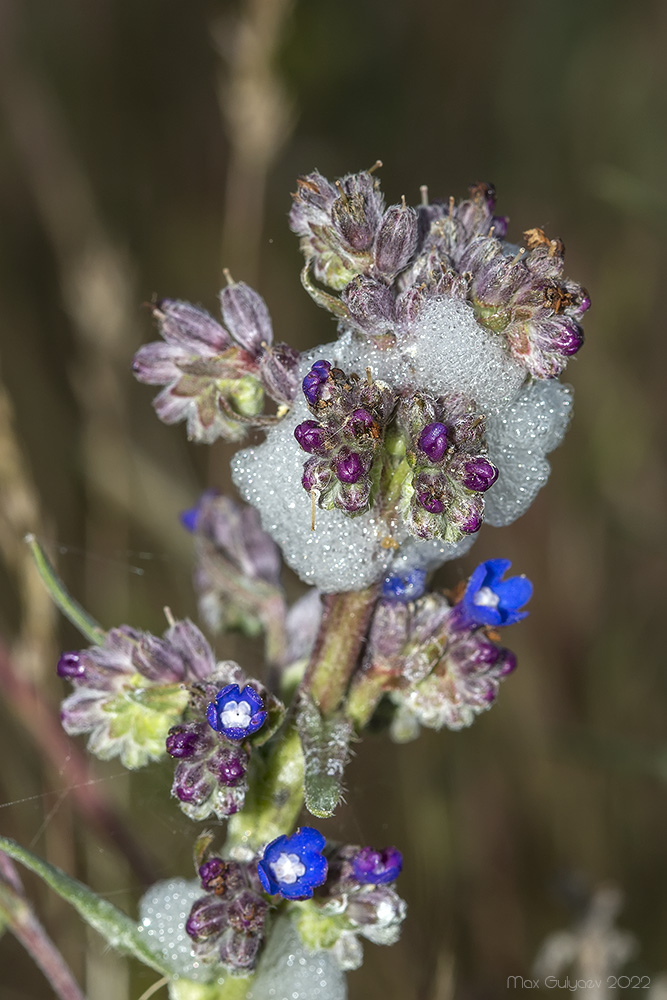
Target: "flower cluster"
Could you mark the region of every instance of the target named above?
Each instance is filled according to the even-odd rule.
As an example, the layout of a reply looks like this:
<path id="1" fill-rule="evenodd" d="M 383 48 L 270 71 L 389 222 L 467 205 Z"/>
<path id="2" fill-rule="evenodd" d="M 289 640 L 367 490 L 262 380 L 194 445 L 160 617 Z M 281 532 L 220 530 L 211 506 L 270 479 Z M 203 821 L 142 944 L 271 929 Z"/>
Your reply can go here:
<path id="1" fill-rule="evenodd" d="M 236 663 L 230 661 L 218 664 L 208 678 L 190 688 L 190 700 L 182 723 L 170 729 L 166 741 L 166 752 L 177 761 L 171 793 L 178 801 L 183 812 L 194 820 L 202 820 L 212 814 L 221 819 L 235 814 L 243 806 L 248 785 L 246 776 L 252 744 L 249 740 L 267 725 L 271 713 L 274 727 L 282 717 L 283 705 L 257 681 L 245 684 L 245 675 Z"/>
<path id="2" fill-rule="evenodd" d="M 184 928 L 193 942 L 193 955 L 206 963 L 220 963 L 235 972 L 246 972 L 254 967 L 263 937 L 269 905 L 261 894 L 261 888 L 254 865 L 211 857 L 199 866 L 198 872 L 205 895 L 197 899 L 192 906 Z"/>
<path id="3" fill-rule="evenodd" d="M 377 490 L 381 468 L 382 442 L 385 428 L 395 408 L 395 398 L 389 387 L 370 378 L 362 381 L 356 373 L 347 375 L 323 359 L 313 365 L 303 380 L 303 391 L 311 411 L 318 419 L 309 419 L 295 426 L 294 435 L 301 448 L 312 457 L 304 465 L 302 484 L 307 493 L 315 492 L 320 507 L 327 509 L 338 507 L 350 514 L 358 514 L 368 509 L 372 502 L 372 492 Z"/>
<path id="4" fill-rule="evenodd" d="M 521 620 L 528 612 L 520 610 L 531 597 L 531 582 L 523 576 L 501 579 L 511 564 L 506 560 L 490 560 L 476 567 L 459 601 L 452 605 L 442 594 L 432 593 L 409 602 L 405 600 L 405 583 L 399 578 L 390 578 L 384 583 L 390 593 L 378 606 L 373 621 L 363 668 L 354 680 L 350 697 L 351 712 L 357 723 L 367 721 L 382 695 L 387 694 L 396 706 L 391 735 L 399 742 L 414 738 L 420 725 L 435 729 L 444 727 L 455 730 L 471 725 L 477 715 L 491 707 L 497 698 L 500 681 L 516 668 L 516 656 L 498 643 L 495 629 Z"/>
<path id="5" fill-rule="evenodd" d="M 416 393 L 399 408 L 398 421 L 407 442 L 407 458 L 412 474 L 406 481 L 400 501 L 406 524 L 411 533 L 421 538 L 441 538 L 451 542 L 478 531 L 482 523 L 484 508 L 483 494 L 496 482 L 498 470 L 485 456 L 484 417 L 476 413 L 472 402 L 461 395 L 452 394 L 436 399 L 424 393 Z"/>
<path id="6" fill-rule="evenodd" d="M 187 420 L 188 437 L 196 441 L 211 443 L 219 437 L 232 441 L 243 438 L 248 423 L 260 422 L 265 391 L 280 404 L 289 404 L 297 389 L 298 352 L 283 343 L 272 346 L 273 332 L 268 310 L 261 296 L 243 282 L 231 282 L 220 294 L 225 328 L 204 310 L 187 302 L 164 299 L 153 308 L 163 340 L 146 345 L 139 350 L 134 359 L 134 373 L 141 382 L 165 387 L 153 401 L 157 414 L 167 425 Z"/>
<path id="7" fill-rule="evenodd" d="M 301 236 L 301 248 L 316 278 L 341 294 L 339 299 L 311 290 L 317 303 L 344 317 L 359 331 L 371 337 L 393 334 L 408 339 L 426 304 L 450 295 L 469 303 L 481 325 L 502 338 L 511 356 L 536 378 L 553 378 L 562 372 L 569 357 L 577 352 L 584 341 L 579 321 L 591 303 L 583 287 L 564 277 L 564 247 L 560 240 L 550 240 L 540 228 L 524 232 L 525 247 L 521 249 L 505 242 L 508 220 L 494 215 L 495 191 L 487 184 L 472 185 L 467 200 L 423 203 L 415 210 L 397 204 L 381 215 L 383 203 L 378 184 L 367 171 L 341 179 L 336 188 L 316 172 L 300 180 L 290 220 L 293 230 Z"/>

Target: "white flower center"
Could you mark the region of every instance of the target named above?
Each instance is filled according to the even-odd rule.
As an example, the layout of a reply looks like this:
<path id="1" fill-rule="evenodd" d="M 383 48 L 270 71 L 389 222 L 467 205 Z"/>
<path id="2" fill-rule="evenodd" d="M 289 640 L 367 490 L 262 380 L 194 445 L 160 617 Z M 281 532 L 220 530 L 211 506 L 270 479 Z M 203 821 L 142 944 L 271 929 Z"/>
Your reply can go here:
<path id="1" fill-rule="evenodd" d="M 478 590 L 473 599 L 473 603 L 478 606 L 497 608 L 500 601 L 499 597 L 491 588 L 484 586 Z"/>
<path id="2" fill-rule="evenodd" d="M 237 702 L 232 700 L 227 702 L 220 716 L 223 728 L 247 728 L 250 723 L 251 715 L 251 707 L 244 701 Z"/>
<path id="3" fill-rule="evenodd" d="M 298 855 L 282 853 L 277 860 L 269 865 L 274 875 L 276 881 L 288 884 L 294 884 L 301 877 L 305 874 L 306 868 L 300 860 Z"/>

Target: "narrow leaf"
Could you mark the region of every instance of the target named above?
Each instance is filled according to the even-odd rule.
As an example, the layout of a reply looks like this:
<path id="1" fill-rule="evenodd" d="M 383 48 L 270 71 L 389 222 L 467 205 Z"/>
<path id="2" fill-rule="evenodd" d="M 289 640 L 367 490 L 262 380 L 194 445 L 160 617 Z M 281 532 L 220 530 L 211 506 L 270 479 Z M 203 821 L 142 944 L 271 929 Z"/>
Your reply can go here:
<path id="1" fill-rule="evenodd" d="M 352 722 L 338 714 L 324 719 L 312 699 L 307 695 L 302 698 L 297 717 L 297 725 L 304 755 L 305 769 L 305 804 L 310 813 L 322 819 L 332 815 L 342 796 L 342 782 L 344 770 L 349 758 L 349 746 L 352 733 Z"/>
<path id="2" fill-rule="evenodd" d="M 105 637 L 105 632 L 102 628 L 82 607 L 68 592 L 49 560 L 42 546 L 33 534 L 28 534 L 24 537 L 31 550 L 39 574 L 50 596 L 55 604 L 74 626 L 78 629 L 80 633 L 92 643 L 98 645 L 102 643 Z"/>
<path id="3" fill-rule="evenodd" d="M 155 970 L 171 978 L 174 973 L 161 956 L 155 953 L 144 939 L 136 922 L 123 912 L 94 892 L 90 888 L 39 857 L 10 839 L 0 836 L 0 849 L 35 873 L 62 898 L 71 904 L 85 921 L 103 937 L 112 947 L 131 955 Z"/>

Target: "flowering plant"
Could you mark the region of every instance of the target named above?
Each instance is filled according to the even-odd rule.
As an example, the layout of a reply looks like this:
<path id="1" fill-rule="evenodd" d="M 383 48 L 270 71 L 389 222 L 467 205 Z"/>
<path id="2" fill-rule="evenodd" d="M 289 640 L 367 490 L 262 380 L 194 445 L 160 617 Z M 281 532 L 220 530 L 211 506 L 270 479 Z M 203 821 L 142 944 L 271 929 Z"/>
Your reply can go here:
<path id="1" fill-rule="evenodd" d="M 361 937 L 384 946 L 397 941 L 407 908 L 394 887 L 403 865 L 399 849 L 333 843 L 314 825 L 296 827 L 304 807 L 315 820 L 331 817 L 340 801 L 349 747 L 375 718 L 389 719 L 389 736 L 400 742 L 417 737 L 420 727 L 462 729 L 495 703 L 501 682 L 517 665 L 499 630 L 524 618 L 533 587 L 523 575 L 506 578 L 508 559 L 490 559 L 477 566 L 466 584 L 444 592 L 428 584 L 434 570 L 470 549 L 483 523 L 504 526 L 523 514 L 549 475 L 546 454 L 561 441 L 570 415 L 573 393 L 557 379 L 584 339 L 579 322 L 590 302 L 584 290 L 564 276 L 563 245 L 536 228 L 525 233 L 522 248 L 506 241 L 507 220 L 495 214 L 494 189 L 478 183 L 463 201 L 430 201 L 424 188 L 420 206 L 386 205 L 373 170 L 330 181 L 316 172 L 300 179 L 290 218 L 306 259 L 301 281 L 313 300 L 338 319 L 338 339 L 304 354 L 274 340 L 268 308 L 257 292 L 232 278 L 220 294 L 223 324 L 197 306 L 168 298 L 153 307 L 161 339 L 139 349 L 133 365 L 138 380 L 162 387 L 153 404 L 165 423 L 184 421 L 194 442 L 240 441 L 252 427 L 266 430 L 266 442 L 238 452 L 232 463 L 234 481 L 246 505 L 208 490 L 182 519 L 196 546 L 195 583 L 202 623 L 213 634 L 235 627 L 265 638 L 265 664 L 249 672 L 231 660 L 218 661 L 206 636 L 192 621 L 171 619 L 162 638 L 126 625 L 104 631 L 66 594 L 35 541 L 36 557 L 54 597 L 91 644 L 87 649 L 62 653 L 56 670 L 74 689 L 62 704 L 62 724 L 70 735 L 87 734 L 90 753 L 135 769 L 169 756 L 174 760 L 173 799 L 189 818 L 214 824 L 194 839 L 196 879 L 173 878 L 152 887 L 142 898 L 138 922 L 14 843 L 0 837 L 0 847 L 36 871 L 115 946 L 128 951 L 166 977 L 173 1000 L 224 1000 L 324 990 L 331 999 L 345 996 L 345 972 L 362 963 Z M 311 589 L 290 607 L 280 583 L 281 556 Z"/>

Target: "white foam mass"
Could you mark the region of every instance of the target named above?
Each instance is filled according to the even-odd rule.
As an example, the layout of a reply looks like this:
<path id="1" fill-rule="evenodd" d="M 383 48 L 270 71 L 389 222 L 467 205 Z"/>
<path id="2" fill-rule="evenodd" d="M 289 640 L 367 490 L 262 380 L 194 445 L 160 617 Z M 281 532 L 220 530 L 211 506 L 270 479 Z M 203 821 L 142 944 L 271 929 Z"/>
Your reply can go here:
<path id="1" fill-rule="evenodd" d="M 413 383 L 438 395 L 453 391 L 463 392 L 476 401 L 479 411 L 488 415 L 497 413 L 511 404 L 525 379 L 525 369 L 509 355 L 504 346 L 503 338 L 490 332 L 479 325 L 469 304 L 459 299 L 445 298 L 431 301 L 421 313 L 417 327 L 411 330 L 404 347 L 405 358 L 414 360 Z"/>
<path id="2" fill-rule="evenodd" d="M 275 924 L 259 963 L 257 973 L 246 995 L 245 1000 L 347 1000 L 346 980 L 332 953 L 324 951 L 312 953 L 306 950 L 291 920 L 287 917 L 281 917 Z"/>
<path id="3" fill-rule="evenodd" d="M 490 458 L 500 470 L 498 480 L 486 495 L 485 519 L 488 524 L 498 527 L 510 524 L 526 511 L 548 478 L 551 467 L 544 456 L 562 442 L 572 412 L 573 394 L 571 387 L 552 380 L 527 383 L 511 407 L 487 421 L 487 440 Z"/>
<path id="4" fill-rule="evenodd" d="M 215 970 L 194 958 L 191 951 L 192 942 L 185 930 L 185 924 L 193 903 L 203 894 L 199 880 L 187 880 L 176 878 L 156 883 L 150 887 L 139 902 L 139 930 L 146 938 L 148 946 L 163 958 L 173 970 L 176 976 L 196 981 L 209 982 L 215 975 Z M 219 980 L 226 978 L 222 975 Z"/>
<path id="5" fill-rule="evenodd" d="M 569 390 L 558 383 L 524 384 L 525 370 L 506 353 L 502 339 L 479 326 L 468 303 L 445 297 L 428 304 L 415 327 L 392 350 L 382 350 L 372 341 L 345 329 L 336 342 L 318 347 L 301 356 L 300 374 L 302 378 L 316 360 L 325 359 L 347 372 L 355 372 L 362 377 L 369 368 L 373 378 L 400 389 L 423 389 L 437 395 L 459 390 L 472 397 L 487 418 L 489 456 L 500 468 L 499 480 L 488 494 L 488 524 L 507 524 L 524 512 L 548 476 L 549 467 L 543 455 L 561 441 L 571 406 Z M 453 545 L 437 541 L 419 541 L 410 537 L 400 523 L 387 524 L 370 511 L 352 518 L 339 510 L 316 510 L 315 531 L 311 530 L 311 499 L 300 483 L 306 456 L 294 440 L 294 427 L 312 416 L 300 391 L 288 416 L 268 433 L 265 443 L 240 451 L 232 461 L 232 477 L 243 498 L 258 509 L 264 528 L 281 547 L 285 560 L 303 580 L 325 592 L 364 588 L 384 576 L 392 567 L 408 569 L 418 565 L 430 569 L 467 552 L 477 536 L 470 536 Z M 401 548 L 386 547 L 390 538 Z"/>

